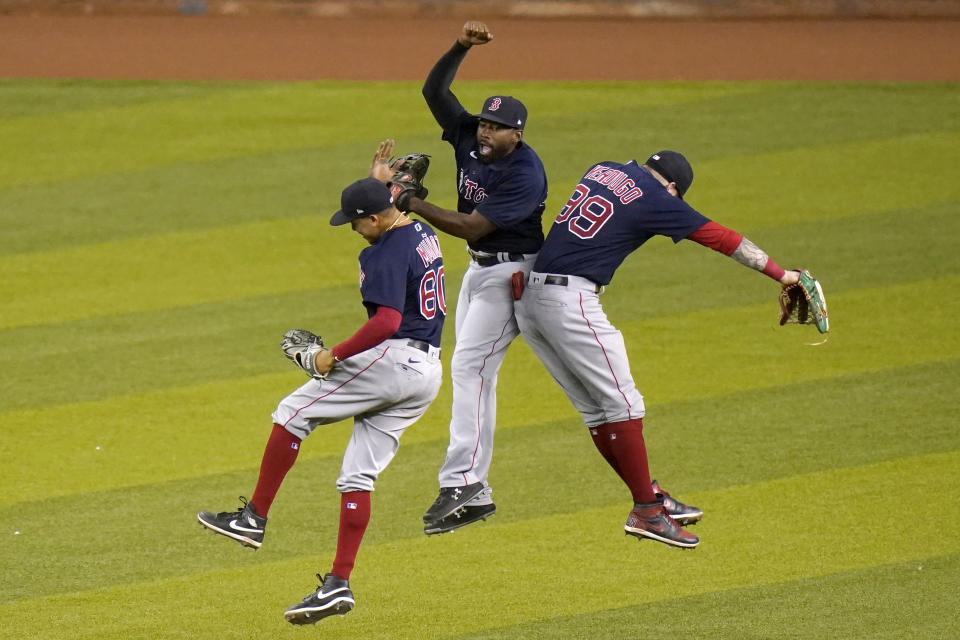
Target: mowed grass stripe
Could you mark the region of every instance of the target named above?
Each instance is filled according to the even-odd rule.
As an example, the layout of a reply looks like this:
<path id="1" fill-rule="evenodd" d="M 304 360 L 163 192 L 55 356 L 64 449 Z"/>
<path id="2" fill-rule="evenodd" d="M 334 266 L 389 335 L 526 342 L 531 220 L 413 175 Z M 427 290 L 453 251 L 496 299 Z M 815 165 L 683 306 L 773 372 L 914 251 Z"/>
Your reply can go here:
<path id="1" fill-rule="evenodd" d="M 237 156 L 188 160 L 175 164 L 138 168 L 125 165 L 114 173 L 69 177 L 53 182 L 0 189 L 0 221 L 8 230 L 8 241 L 0 250 L 0 254 L 31 251 L 96 242 L 178 229 L 201 228 L 254 220 L 299 217 L 338 202 L 340 188 L 364 171 L 379 139 L 371 131 L 367 136 L 345 141 L 316 140 L 307 148 L 250 150 Z M 455 207 L 455 175 L 449 146 L 441 140 L 434 125 L 419 132 L 408 129 L 381 132 L 379 137 L 396 136 L 399 150 L 417 149 L 448 161 L 434 162 L 429 180 L 433 201 Z M 608 104 L 700 100 L 746 90 L 705 85 L 678 86 L 633 89 L 616 86 L 607 89 Z M 550 85 L 537 88 L 537 92 L 551 99 L 563 94 L 563 106 L 578 102 L 573 96 Z M 329 118 L 348 130 L 368 130 L 353 123 L 355 112 L 348 111 Z M 107 158 L 97 165 L 110 165 L 110 158 L 117 153 L 110 145 L 99 145 L 85 152 L 102 154 Z M 553 131 L 547 118 L 542 125 L 544 136 Z M 426 113 L 426 107 L 410 105 L 411 112 Z M 297 127 L 297 120 L 283 123 L 287 127 Z M 356 103 L 367 103 L 362 94 Z M 233 135 L 242 138 L 242 130 Z"/>
<path id="2" fill-rule="evenodd" d="M 929 206 L 960 201 L 960 184 L 949 168 L 960 162 L 960 130 L 909 135 L 891 135 L 879 139 L 844 143 L 832 143 L 761 154 L 750 154 L 703 163 L 696 167 L 696 179 L 687 199 L 694 208 L 733 227 L 755 229 L 789 222 L 822 220 L 863 213 Z M 930 180 L 924 186 L 904 184 L 901 162 L 915 167 Z"/>
<path id="3" fill-rule="evenodd" d="M 1 328 L 6 328 L 157 309 L 307 289 L 317 286 L 322 266 L 322 282 L 343 284 L 358 277 L 356 256 L 366 243 L 360 237 L 340 228 L 335 239 L 325 219 L 314 216 L 301 219 L 247 224 L 235 227 L 131 239 L 94 246 L 0 258 L 0 268 L 7 276 L 0 285 L 0 295 L 11 301 L 3 316 Z M 344 247 L 342 251 L 326 251 L 323 246 L 332 242 Z"/>
<path id="4" fill-rule="evenodd" d="M 536 128 L 541 118 L 532 108 L 528 139 L 543 156 L 551 182 L 551 199 L 560 195 L 555 210 L 566 201 L 576 181 L 593 161 L 645 159 L 650 152 L 665 148 L 683 151 L 693 163 L 696 179 L 688 195 L 694 206 L 719 219 L 746 208 L 751 217 L 762 218 L 767 201 L 777 210 L 790 209 L 789 203 L 821 198 L 839 203 L 848 210 L 853 197 L 846 200 L 822 187 L 820 173 L 811 182 L 794 182 L 794 174 L 809 175 L 818 164 L 823 174 L 853 175 L 853 184 L 840 184 L 842 194 L 852 187 L 860 193 L 865 184 L 875 184 L 871 172 L 841 163 L 860 158 L 819 148 L 824 140 L 842 147 L 898 136 L 925 134 L 936 136 L 960 130 L 960 117 L 955 107 L 957 88 L 948 85 L 802 84 L 762 83 L 763 91 L 742 95 L 722 96 L 705 103 L 626 107 L 602 114 L 592 114 L 582 106 L 550 119 L 545 133 Z M 801 166 L 785 165 L 781 172 L 762 162 L 750 162 L 751 157 L 805 149 L 812 151 L 789 157 L 805 163 Z M 721 183 L 725 199 L 716 201 L 711 189 Z M 897 190 L 923 191 L 896 179 Z M 603 90 L 592 92 L 593 102 L 603 102 Z M 798 200 L 788 186 L 800 188 Z M 643 123 L 625 134 L 631 123 Z M 636 86 L 636 91 L 645 92 L 645 83 Z M 738 190 L 744 181 L 752 184 L 746 189 Z M 944 177 L 942 164 L 934 172 Z M 865 164 L 872 167 L 878 159 L 870 159 Z"/>
<path id="5" fill-rule="evenodd" d="M 143 131 L 134 137 L 147 166 L 129 162 L 130 150 L 102 140 L 73 150 L 68 134 L 51 143 L 67 172 L 55 181 L 0 188 L 0 222 L 11 232 L 1 252 L 33 251 L 39 248 L 118 238 L 177 227 L 208 227 L 216 220 L 243 221 L 301 216 L 329 194 L 336 196 L 346 179 L 363 170 L 379 137 L 397 137 L 399 149 L 416 148 L 436 157 L 429 182 L 434 199 L 452 194 L 450 154 L 420 100 L 418 84 L 408 88 L 417 101 L 404 100 L 401 120 L 413 119 L 423 126 L 368 130 L 364 109 L 322 114 L 327 125 L 367 133 L 348 140 L 311 136 L 303 130 L 317 124 L 304 116 L 303 94 L 321 96 L 332 88 L 328 84 L 226 86 L 217 94 L 211 85 L 93 83 L 92 88 L 74 83 L 65 85 L 55 104 L 96 103 L 111 110 L 106 121 L 128 121 Z M 734 193 L 718 204 L 738 210 L 745 206 L 763 210 L 765 201 L 784 194 L 784 185 L 796 179 L 803 194 L 812 190 L 798 179 L 821 161 L 805 153 L 792 159 L 804 164 L 774 174 L 763 162 L 759 176 L 773 176 L 774 184 L 758 186 L 758 199 L 743 198 L 738 172 L 743 157 L 809 147 L 812 140 L 830 139 L 831 145 L 929 132 L 938 135 L 959 127 L 949 90 L 941 86 L 831 85 L 681 83 L 519 83 L 533 114 L 527 138 L 543 156 L 551 180 L 550 211 L 558 209 L 587 165 L 601 159 L 641 158 L 657 147 L 679 148 L 688 154 L 697 169 L 697 185 L 690 195 L 708 213 L 720 216 L 713 185 Z M 281 109 L 288 115 L 271 122 L 278 143 L 263 139 L 258 120 L 249 133 L 227 107 L 165 132 L 155 112 L 140 113 L 139 93 L 152 109 L 164 110 L 168 103 L 189 111 L 197 99 L 250 100 L 268 103 L 249 108 L 254 112 Z M 225 136 L 214 157 L 186 156 L 198 140 L 197 125 Z M 333 91 L 354 95 L 355 105 L 378 105 L 377 84 L 336 86 Z M 501 90 L 483 82 L 456 85 L 465 103 L 479 103 L 487 94 Z M 22 93 L 31 94 L 28 87 L 0 87 L 0 109 L 22 109 Z M 645 122 L 641 137 L 624 136 L 610 121 Z M 944 164 L 935 157 L 920 158 L 929 181 L 936 182 Z M 858 170 L 859 165 L 837 167 L 837 160 L 849 158 L 830 153 L 830 175 Z M 99 112 L 89 110 L 60 117 L 103 119 Z M 31 126 L 31 118 L 9 119 L 8 127 Z M 47 114 L 38 128 L 48 131 L 57 124 Z M 840 190 L 846 192 L 870 180 L 855 179 Z M 170 137 L 180 158 L 166 158 Z M 26 160 L 20 169 L 12 162 L 9 170 L 24 171 L 37 165 Z M 824 189 L 815 189 L 816 198 L 831 197 Z M 603 100 L 583 101 L 583 95 L 603 96 Z M 287 136 L 298 138 L 301 143 L 291 148 Z M 17 153 L 38 153 L 28 145 Z M 44 95 L 52 89 L 44 84 L 38 91 Z M 109 106 L 112 96 L 124 107 Z M 941 190 L 915 187 L 917 193 Z M 120 135 L 123 146 L 132 143 Z M 182 145 L 177 136 L 190 138 Z"/>
<path id="6" fill-rule="evenodd" d="M 608 610 L 579 615 L 561 615 L 556 618 L 454 637 L 458 640 L 537 640 L 605 638 L 611 640 L 634 640 L 639 628 L 648 636 L 673 636 L 681 626 L 686 637 L 734 640 L 776 638 L 786 640 L 833 637 L 848 640 L 870 640 L 904 638 L 940 640 L 960 636 L 960 622 L 956 618 L 955 580 L 960 568 L 960 555 L 955 554 L 845 572 L 775 585 L 730 590 L 628 607 L 612 601 Z M 907 602 L 915 603 L 913 607 L 902 607 Z"/>
<path id="7" fill-rule="evenodd" d="M 810 347 L 810 342 L 822 338 L 812 327 L 789 326 L 777 329 L 771 320 L 763 321 L 765 306 L 688 313 L 655 320 L 619 323 L 630 348 L 634 374 L 642 393 L 659 403 L 720 396 L 738 391 L 820 380 L 850 373 L 876 371 L 960 357 L 960 338 L 943 332 L 960 310 L 960 300 L 940 303 L 936 293 L 957 284 L 960 277 L 848 292 L 830 299 L 834 327 L 826 344 Z M 264 423 L 278 401 L 302 380 L 292 373 L 275 378 L 213 382 L 194 387 L 0 414 L 14 435 L 5 440 L 2 453 L 24 486 L 32 486 L 37 476 L 22 453 L 39 432 L 67 447 L 64 457 L 80 451 L 88 464 L 106 464 L 114 456 L 120 456 L 116 464 L 134 463 L 126 455 L 144 435 L 148 425 L 158 425 L 157 438 L 164 438 L 163 423 L 191 424 L 197 414 L 205 425 L 230 425 L 230 417 Z M 515 344 L 500 376 L 505 382 L 499 392 L 501 422 L 526 423 L 570 411 L 566 400 L 525 344 Z M 904 310 L 900 315 L 881 316 L 873 313 L 877 299 L 898 300 Z M 82 440 L 57 438 L 64 424 L 76 425 L 75 435 L 86 434 Z M 446 382 L 434 413 L 445 406 L 450 382 Z M 77 482 L 97 481 L 98 473 L 82 473 Z M 688 336 L 681 348 L 670 338 L 677 335 Z M 236 388 L 246 388 L 246 397 L 238 400 Z M 110 453 L 92 448 L 110 444 Z M 916 336 L 908 342 L 896 339 L 902 335 Z M 263 403 L 259 407 L 249 404 L 251 398 Z M 57 480 L 53 485 L 77 487 Z M 150 467 L 134 466 L 139 474 Z M 45 482 L 40 496 L 50 488 Z"/>
<path id="8" fill-rule="evenodd" d="M 104 450 L 110 463 L 87 467 L 86 451 L 54 458 L 26 448 L 21 455 L 96 475 L 104 489 L 97 492 L 81 475 L 64 472 L 59 478 L 87 492 L 65 496 L 57 486 L 48 497 L 0 508 L 0 522 L 17 531 L 0 550 L 5 570 L 0 576 L 0 601 L 94 589 L 106 584 L 126 584 L 215 568 L 224 558 L 223 540 L 200 529 L 194 518 L 199 509 L 234 509 L 237 494 L 250 495 L 269 425 L 258 421 L 210 428 L 201 422 L 168 426 L 171 445 L 152 433 L 124 451 L 132 461 L 120 463 L 116 450 Z M 959 361 L 828 379 L 802 386 L 805 394 L 816 399 L 816 420 L 785 409 L 785 400 L 797 385 L 649 407 L 645 431 L 653 474 L 678 497 L 712 511 L 713 504 L 696 502 L 704 492 L 960 449 L 960 434 L 950 416 Z M 595 450 L 582 424 L 574 416 L 546 421 L 536 422 L 503 421 L 498 431 L 495 458 L 490 479 L 499 513 L 484 528 L 555 515 L 577 520 L 582 509 L 606 506 L 629 507 L 629 494 Z M 260 552 L 228 556 L 249 565 L 270 563 L 304 553 L 332 553 L 336 540 L 339 503 L 334 487 L 350 426 L 342 424 L 316 432 L 306 442 L 271 511 L 269 542 Z M 446 450 L 446 413 L 432 414 L 409 430 L 394 462 L 380 477 L 374 497 L 375 518 L 365 537 L 369 544 L 388 543 L 422 536 L 421 515 L 436 495 L 436 475 Z M 87 515 L 83 537 L 61 523 L 80 507 Z M 129 486 L 132 464 L 139 464 L 156 474 L 139 486 Z M 37 579 L 37 558 L 42 558 L 44 571 L 57 580 Z M 10 493 L 35 487 L 16 477 Z M 918 405 L 929 413 L 921 427 L 914 422 Z M 142 526 L 158 517 L 158 510 L 163 513 L 164 527 Z M 141 562 L 146 548 L 152 561 Z"/>
<path id="9" fill-rule="evenodd" d="M 404 104 L 415 94 L 412 83 L 326 83 L 318 86 L 295 84 L 257 86 L 244 90 L 231 89 L 188 98 L 0 121 L 0 136 L 9 142 L 10 156 L 0 170 L 0 188 L 52 182 L 66 179 L 133 171 L 157 166 L 214 160 L 284 149 L 291 149 L 369 139 L 372 131 L 411 131 L 428 128 L 433 120 L 426 109 L 407 110 L 374 108 L 372 104 Z M 372 106 L 363 111 L 363 127 L 344 127 L 345 114 L 355 115 L 356 104 L 362 104 L 365 96 Z"/>
<path id="10" fill-rule="evenodd" d="M 241 83 L 152 81 L 65 79 L 22 79 L 0 78 L 0 119 L 26 118 L 107 108 L 111 109 L 156 102 L 168 102 L 189 99 L 217 92 L 237 90 L 248 90 L 251 86 Z"/>
<path id="11" fill-rule="evenodd" d="M 899 285 L 864 288 L 829 296 L 830 332 L 826 337 L 810 326 L 777 327 L 778 308 L 772 303 L 725 309 L 700 311 L 635 322 L 621 320 L 617 323 L 629 346 L 634 376 L 643 393 L 664 403 L 694 396 L 709 397 L 742 390 L 812 380 L 853 372 L 878 370 L 936 360 L 948 360 L 960 357 L 960 337 L 944 331 L 960 311 L 960 300 L 944 298 L 937 293 L 960 283 L 960 276 Z M 879 299 L 899 301 L 894 313 L 876 313 Z M 687 337 L 681 346 L 676 343 L 678 334 Z M 827 343 L 812 346 L 827 337 Z"/>
<path id="12" fill-rule="evenodd" d="M 326 220 L 338 208 L 341 188 L 363 175 L 380 140 L 370 136 L 356 141 L 280 151 L 268 151 L 241 157 L 157 167 L 134 172 L 112 174 L 0 190 L 0 222 L 4 227 L 7 241 L 0 248 L 0 255 L 34 252 L 199 229 L 214 229 L 260 221 L 293 219 L 311 216 Z M 403 132 L 396 140 L 398 150 L 418 150 L 438 158 L 431 166 L 428 181 L 432 201 L 443 206 L 456 207 L 455 172 L 449 146 L 434 133 L 416 136 Z"/>
<path id="13" fill-rule="evenodd" d="M 173 99 L 56 113 L 0 120 L 0 137 L 10 142 L 11 159 L 0 171 L 0 187 L 20 186 L 188 162 L 200 162 L 249 154 L 366 139 L 376 130 L 384 136 L 432 131 L 437 127 L 420 95 L 420 82 L 320 82 L 256 85 L 241 89 L 232 84 L 215 93 L 184 96 L 175 92 Z M 690 88 L 657 86 L 648 94 L 622 84 L 607 90 L 604 103 L 591 102 L 588 112 L 615 106 L 683 102 L 752 91 L 732 85 L 700 84 Z M 541 94 L 543 104 L 552 104 L 550 97 L 564 94 L 562 87 L 545 88 L 546 83 L 521 83 L 512 86 L 529 88 L 530 94 Z M 487 86 L 478 83 L 463 89 L 461 99 L 474 110 L 488 94 L 480 92 Z M 566 93 L 565 104 L 578 94 Z M 382 109 L 383 104 L 395 105 L 390 109 Z"/>
<path id="14" fill-rule="evenodd" d="M 960 452 L 954 451 L 692 495 L 711 510 L 697 530 L 704 541 L 695 552 L 680 552 L 652 542 L 639 543 L 619 534 L 625 514 L 623 506 L 583 510 L 576 517 L 554 516 L 473 529 L 460 535 L 365 545 L 351 581 L 359 604 L 347 620 L 324 623 L 330 634 L 349 628 L 352 635 L 369 638 L 419 637 L 441 638 L 571 614 L 604 611 L 614 602 L 628 606 L 759 585 L 775 585 L 908 561 L 922 561 L 960 552 L 960 538 L 940 535 L 940 524 L 927 516 L 927 502 L 915 500 L 918 494 L 944 500 L 960 489 Z M 227 568 L 186 577 L 22 601 L 0 607 L 5 620 L 12 621 L 20 637 L 55 637 L 58 630 L 76 638 L 142 638 L 156 633 L 153 617 L 174 610 L 179 614 L 166 620 L 165 638 L 194 638 L 215 620 L 243 620 L 243 625 L 216 625 L 218 637 L 244 637 L 286 634 L 281 611 L 311 588 L 310 571 L 328 567 L 331 554 L 309 555 L 261 566 L 243 567 L 245 556 L 232 544 L 222 549 Z M 476 597 L 481 584 L 484 607 L 498 616 L 461 616 L 462 604 Z M 744 523 L 755 521 L 758 504 L 763 506 L 766 524 L 745 531 Z M 834 526 L 838 505 L 843 505 L 845 519 L 859 524 Z M 509 547 L 514 561 L 507 564 L 495 550 Z M 128 609 L 131 602 L 139 603 L 135 617 Z"/>

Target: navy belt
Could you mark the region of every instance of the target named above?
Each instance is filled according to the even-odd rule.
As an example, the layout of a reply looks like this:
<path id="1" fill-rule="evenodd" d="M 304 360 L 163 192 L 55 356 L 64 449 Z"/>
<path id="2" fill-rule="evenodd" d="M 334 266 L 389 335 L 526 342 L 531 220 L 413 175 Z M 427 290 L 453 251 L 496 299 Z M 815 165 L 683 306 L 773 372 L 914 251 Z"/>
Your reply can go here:
<path id="1" fill-rule="evenodd" d="M 567 286 L 569 282 L 568 276 L 554 275 L 546 275 L 543 280 L 544 284 L 550 285 Z M 595 293 L 600 293 L 602 289 L 601 286 L 594 283 Z"/>
<path id="2" fill-rule="evenodd" d="M 472 258 L 479 266 L 484 267 L 492 266 L 504 262 L 521 262 L 526 259 L 524 254 L 520 253 L 508 253 L 505 260 L 501 260 L 501 255 L 480 256 L 475 254 Z"/>

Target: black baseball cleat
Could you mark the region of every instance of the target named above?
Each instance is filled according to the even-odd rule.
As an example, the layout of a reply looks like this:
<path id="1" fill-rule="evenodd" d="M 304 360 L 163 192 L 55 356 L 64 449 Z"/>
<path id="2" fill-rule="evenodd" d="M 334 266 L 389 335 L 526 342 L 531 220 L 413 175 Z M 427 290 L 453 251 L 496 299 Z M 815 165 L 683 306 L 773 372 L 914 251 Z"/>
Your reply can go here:
<path id="1" fill-rule="evenodd" d="M 247 501 L 245 497 L 241 496 L 242 507 L 239 511 L 214 513 L 206 511 L 199 512 L 197 517 L 201 525 L 217 533 L 236 540 L 245 546 L 255 549 L 260 548 L 263 540 L 267 518 L 259 516 L 256 512 L 252 504 Z"/>
<path id="2" fill-rule="evenodd" d="M 441 520 L 464 506 L 479 494 L 484 489 L 482 481 L 461 487 L 444 487 L 440 489 L 438 497 L 423 516 L 424 523 L 428 525 L 437 524 Z"/>
<path id="3" fill-rule="evenodd" d="M 424 528 L 424 534 L 429 535 L 446 533 L 480 520 L 485 520 L 489 517 L 495 514 L 496 510 L 495 504 L 492 503 L 483 505 L 468 505 L 463 507 L 451 514 L 434 523 L 426 524 Z"/>
<path id="4" fill-rule="evenodd" d="M 326 617 L 333 615 L 345 615 L 355 607 L 353 592 L 349 589 L 349 580 L 335 576 L 330 572 L 323 576 L 317 574 L 320 584 L 315 592 L 305 597 L 301 603 L 289 607 L 284 614 L 285 619 L 292 624 L 297 625 L 313 624 Z"/>
<path id="5" fill-rule="evenodd" d="M 667 512 L 660 502 L 649 504 L 635 504 L 627 519 L 624 528 L 627 535 L 632 535 L 640 539 L 651 539 L 672 546 L 683 548 L 695 548 L 699 543 L 699 538 L 683 529 Z"/>
<path id="6" fill-rule="evenodd" d="M 681 526 L 689 526 L 695 524 L 701 520 L 703 516 L 703 511 L 696 507 L 682 503 L 671 497 L 669 493 L 662 489 L 655 478 L 651 483 L 654 492 L 658 499 L 662 499 L 664 507 L 670 516 Z"/>

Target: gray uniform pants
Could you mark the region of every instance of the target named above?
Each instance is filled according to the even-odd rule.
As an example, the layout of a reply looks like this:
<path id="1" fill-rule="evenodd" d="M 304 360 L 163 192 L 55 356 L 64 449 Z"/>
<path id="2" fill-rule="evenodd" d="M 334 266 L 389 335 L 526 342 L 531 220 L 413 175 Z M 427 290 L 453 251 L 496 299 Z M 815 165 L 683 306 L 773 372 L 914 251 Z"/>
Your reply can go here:
<path id="1" fill-rule="evenodd" d="M 444 464 L 438 473 L 439 487 L 453 487 L 482 482 L 486 489 L 470 504 L 487 504 L 491 501 L 487 479 L 492 459 L 496 414 L 496 390 L 498 373 L 508 347 L 518 334 L 511 288 L 511 273 L 530 270 L 536 256 L 532 254 L 523 262 L 508 262 L 482 267 L 471 261 L 461 284 L 455 318 L 456 343 L 451 362 L 453 389 L 449 443 Z"/>
<path id="2" fill-rule="evenodd" d="M 423 415 L 438 393 L 442 379 L 442 367 L 439 349 L 430 347 L 430 354 L 409 345 L 407 339 L 390 339 L 373 348 L 345 360 L 337 365 L 324 381 L 311 379 L 281 401 L 272 416 L 274 421 L 299 438 L 306 438 L 316 427 L 354 418 L 353 432 L 345 452 L 340 475 L 337 480 L 337 491 L 374 491 L 374 481 L 395 455 L 402 433 Z"/>
<path id="3" fill-rule="evenodd" d="M 526 341 L 581 414 L 587 427 L 644 417 L 643 399 L 636 387 L 630 369 L 623 336 L 608 320 L 600 303 L 596 285 L 588 280 L 574 276 L 558 276 L 566 279 L 566 285 L 546 284 L 547 275 L 531 271 L 523 298 L 516 303 L 516 315 L 520 330 Z"/>

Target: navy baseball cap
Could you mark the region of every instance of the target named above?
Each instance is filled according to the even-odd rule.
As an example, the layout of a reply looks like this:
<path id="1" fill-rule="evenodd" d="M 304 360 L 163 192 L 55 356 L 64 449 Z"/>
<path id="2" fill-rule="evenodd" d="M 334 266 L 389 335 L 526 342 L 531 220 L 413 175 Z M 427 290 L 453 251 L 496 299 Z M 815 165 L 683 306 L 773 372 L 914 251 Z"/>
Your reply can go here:
<path id="1" fill-rule="evenodd" d="M 650 156 L 645 164 L 654 169 L 670 182 L 674 182 L 681 200 L 692 183 L 693 179 L 693 170 L 686 158 L 679 152 L 664 150 Z"/>
<path id="2" fill-rule="evenodd" d="M 393 198 L 387 185 L 374 178 L 364 178 L 353 183 L 343 190 L 341 196 L 341 209 L 333 214 L 330 220 L 330 225 L 337 226 L 345 224 L 359 218 L 379 213 L 390 208 L 393 204 Z"/>
<path id="3" fill-rule="evenodd" d="M 524 129 L 527 116 L 527 111 L 524 105 L 517 99 L 511 96 L 492 96 L 485 101 L 481 112 L 477 118 L 500 124 L 515 129 Z"/>

